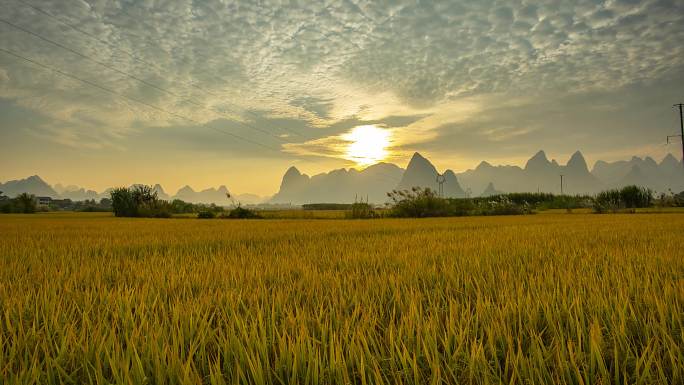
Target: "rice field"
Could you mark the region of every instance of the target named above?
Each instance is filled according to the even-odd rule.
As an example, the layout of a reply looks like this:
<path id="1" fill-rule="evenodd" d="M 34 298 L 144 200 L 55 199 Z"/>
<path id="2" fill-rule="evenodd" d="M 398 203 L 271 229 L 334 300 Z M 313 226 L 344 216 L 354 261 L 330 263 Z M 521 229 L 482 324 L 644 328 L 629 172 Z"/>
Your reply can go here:
<path id="1" fill-rule="evenodd" d="M 277 219 L 260 220 L 124 219 L 101 214 L 0 215 L 0 384 L 583 384 L 684 384 L 684 213 L 606 215 L 550 213 L 545 215 L 401 220 Z"/>

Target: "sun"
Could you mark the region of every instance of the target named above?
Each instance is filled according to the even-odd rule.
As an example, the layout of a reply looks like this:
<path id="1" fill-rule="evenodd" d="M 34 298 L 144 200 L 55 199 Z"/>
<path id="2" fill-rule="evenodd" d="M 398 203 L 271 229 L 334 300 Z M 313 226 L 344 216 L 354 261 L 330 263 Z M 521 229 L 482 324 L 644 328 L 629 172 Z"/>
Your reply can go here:
<path id="1" fill-rule="evenodd" d="M 366 125 L 353 128 L 351 132 L 343 135 L 343 139 L 350 142 L 346 149 L 346 158 L 353 161 L 359 166 L 367 166 L 383 160 L 387 157 L 388 153 L 387 148 L 390 143 L 390 134 L 387 130 L 371 125 Z"/>

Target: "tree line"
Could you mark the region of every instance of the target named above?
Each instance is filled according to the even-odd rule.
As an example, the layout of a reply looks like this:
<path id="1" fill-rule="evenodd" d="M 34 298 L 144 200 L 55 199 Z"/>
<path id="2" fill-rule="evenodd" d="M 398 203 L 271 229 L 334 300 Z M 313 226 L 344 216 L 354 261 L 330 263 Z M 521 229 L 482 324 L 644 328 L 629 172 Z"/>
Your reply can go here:
<path id="1" fill-rule="evenodd" d="M 176 199 L 169 201 L 159 199 L 157 193 L 151 186 L 141 185 L 136 185 L 131 187 L 122 187 L 114 189 L 110 192 L 113 214 L 118 217 L 142 217 L 167 218 L 177 214 L 197 214 L 197 218 L 258 218 L 257 213 L 239 205 L 228 210 L 214 204 L 195 204 Z M 226 198 L 230 198 L 229 194 Z"/>
<path id="2" fill-rule="evenodd" d="M 356 202 L 352 204 L 311 204 L 302 206 L 306 210 L 344 210 L 347 218 L 406 217 L 430 217 L 492 215 L 522 215 L 548 209 L 569 209 L 588 208 L 598 213 L 634 211 L 634 209 L 656 206 L 665 207 L 684 207 L 684 191 L 677 194 L 670 192 L 655 196 L 654 192 L 647 188 L 632 185 L 617 189 L 606 190 L 594 196 L 588 195 L 556 195 L 548 193 L 506 193 L 487 197 L 467 198 L 443 198 L 430 188 L 415 187 L 409 190 L 393 190 L 387 194 L 389 202 L 384 207 L 378 208 L 366 202 Z M 104 198 L 97 202 L 93 200 L 74 202 L 67 199 L 52 201 L 46 205 L 39 205 L 36 197 L 27 193 L 20 194 L 14 198 L 10 198 L 0 193 L 0 213 L 33 213 L 37 211 L 64 210 L 79 211 L 112 211 L 116 217 L 142 217 L 165 218 L 181 214 L 195 214 L 199 218 L 260 218 L 258 212 L 242 207 L 238 204 L 229 209 L 213 204 L 195 204 L 176 199 L 169 201 L 159 199 L 157 193 L 151 186 L 136 185 L 131 187 L 122 187 L 114 189 L 110 192 L 110 198 Z"/>
<path id="3" fill-rule="evenodd" d="M 384 216 L 391 217 L 418 217 L 478 216 L 495 215 L 518 215 L 531 214 L 537 211 L 552 209 L 564 209 L 569 211 L 582 208 L 591 209 L 596 213 L 619 212 L 632 212 L 636 209 L 655 206 L 666 207 L 684 207 L 684 192 L 677 194 L 671 192 L 663 193 L 656 197 L 653 191 L 647 188 L 632 185 L 617 189 L 606 190 L 594 196 L 588 195 L 557 195 L 549 193 L 511 193 L 475 198 L 441 198 L 434 189 L 417 187 L 406 190 L 393 190 L 387 194 L 389 201 L 385 210 L 370 210 L 367 203 L 354 203 L 349 211 L 351 218 L 367 218 Z"/>

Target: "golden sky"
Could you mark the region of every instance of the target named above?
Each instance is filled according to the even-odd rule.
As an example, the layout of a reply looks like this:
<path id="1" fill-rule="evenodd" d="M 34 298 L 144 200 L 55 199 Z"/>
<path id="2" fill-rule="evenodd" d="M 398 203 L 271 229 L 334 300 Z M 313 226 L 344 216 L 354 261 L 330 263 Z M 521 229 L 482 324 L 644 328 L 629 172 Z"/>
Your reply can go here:
<path id="1" fill-rule="evenodd" d="M 397 2 L 356 1 L 307 2 L 285 6 L 282 2 L 162 1 L 148 2 L 75 0 L 22 2 L 11 0 L 0 5 L 0 181 L 38 174 L 51 183 L 74 184 L 99 190 L 115 185 L 160 183 L 171 193 L 187 183 L 197 189 L 224 184 L 234 191 L 268 195 L 276 192 L 283 172 L 292 164 L 309 175 L 341 167 L 363 167 L 380 160 L 404 165 L 411 153 L 420 151 L 442 169 L 466 170 L 481 162 L 521 164 L 540 148 L 562 161 L 579 148 L 590 162 L 650 155 L 658 159 L 680 148 L 665 145 L 665 136 L 677 133 L 677 116 L 670 106 L 680 100 L 684 71 L 684 3 L 663 1 L 549 1 L 539 5 L 524 1 L 487 1 Z"/>

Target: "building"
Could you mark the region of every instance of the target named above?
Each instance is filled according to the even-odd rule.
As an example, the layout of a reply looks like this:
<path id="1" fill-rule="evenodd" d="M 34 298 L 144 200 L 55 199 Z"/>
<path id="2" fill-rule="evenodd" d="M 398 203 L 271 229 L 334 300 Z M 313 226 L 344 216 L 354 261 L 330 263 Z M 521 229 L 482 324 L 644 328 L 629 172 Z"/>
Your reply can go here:
<path id="1" fill-rule="evenodd" d="M 37 203 L 39 205 L 43 206 L 47 206 L 52 202 L 52 198 L 50 197 L 36 197 Z"/>

